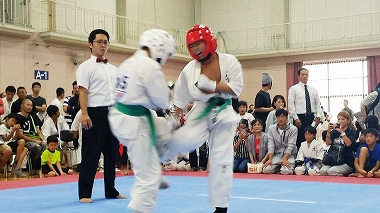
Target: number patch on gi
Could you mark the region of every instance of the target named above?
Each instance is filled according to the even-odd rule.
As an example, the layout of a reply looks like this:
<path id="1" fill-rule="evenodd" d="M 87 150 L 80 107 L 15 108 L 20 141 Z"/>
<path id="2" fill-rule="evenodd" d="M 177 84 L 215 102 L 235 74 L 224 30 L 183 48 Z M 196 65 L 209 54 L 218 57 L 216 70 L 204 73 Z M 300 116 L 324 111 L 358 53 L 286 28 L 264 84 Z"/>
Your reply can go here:
<path id="1" fill-rule="evenodd" d="M 126 92 L 127 82 L 127 81 L 129 77 L 127 76 L 120 76 L 122 77 L 117 77 L 115 88 L 115 97 L 118 98 L 122 97 Z"/>

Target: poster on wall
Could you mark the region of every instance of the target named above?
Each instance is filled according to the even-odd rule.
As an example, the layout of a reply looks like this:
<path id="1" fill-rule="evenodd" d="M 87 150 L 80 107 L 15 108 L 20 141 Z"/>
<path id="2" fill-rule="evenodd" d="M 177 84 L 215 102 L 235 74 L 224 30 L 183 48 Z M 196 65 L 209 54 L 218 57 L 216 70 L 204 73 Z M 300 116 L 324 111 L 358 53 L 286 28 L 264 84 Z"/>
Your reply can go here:
<path id="1" fill-rule="evenodd" d="M 48 71 L 40 70 L 34 70 L 34 79 L 41 80 L 47 80 L 49 79 L 49 75 Z"/>

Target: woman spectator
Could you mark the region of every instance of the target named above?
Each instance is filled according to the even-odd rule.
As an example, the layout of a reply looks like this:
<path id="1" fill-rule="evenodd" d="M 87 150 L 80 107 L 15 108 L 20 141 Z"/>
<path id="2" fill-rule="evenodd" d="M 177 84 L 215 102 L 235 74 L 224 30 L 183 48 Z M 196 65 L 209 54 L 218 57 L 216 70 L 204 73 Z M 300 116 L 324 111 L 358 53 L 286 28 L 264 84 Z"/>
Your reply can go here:
<path id="1" fill-rule="evenodd" d="M 274 109 L 268 115 L 266 122 L 265 132 L 268 133 L 269 126 L 277 123 L 277 120 L 275 114 L 277 110 L 278 109 L 282 109 L 286 108 L 286 102 L 284 96 L 280 95 L 275 95 L 272 101 L 272 106 Z M 292 121 L 291 120 L 288 116 L 288 122 Z"/>
<path id="2" fill-rule="evenodd" d="M 241 119 L 239 123 L 239 127 L 238 127 L 236 136 L 234 138 L 233 146 L 235 154 L 234 161 L 233 172 L 244 172 L 246 173 L 248 169 L 247 164 L 250 161 L 248 149 L 248 142 L 247 138 L 249 133 L 249 124 L 247 119 Z"/>
<path id="3" fill-rule="evenodd" d="M 268 159 L 268 136 L 266 133 L 262 132 L 263 124 L 261 120 L 259 119 L 256 119 L 251 122 L 252 127 L 252 134 L 248 136 L 248 149 L 249 153 L 250 161 L 252 164 L 260 162 L 264 164 Z"/>
<path id="4" fill-rule="evenodd" d="M 320 175 L 339 176 L 344 176 L 348 175 L 353 172 L 354 168 L 354 159 L 353 152 L 356 150 L 353 150 L 353 145 L 356 141 L 356 133 L 355 128 L 352 123 L 349 113 L 342 111 L 337 116 L 338 120 L 338 124 L 331 124 L 330 122 L 326 135 L 326 144 L 327 146 L 335 144 L 343 144 L 344 148 L 342 152 L 343 158 L 343 164 L 339 165 L 324 165 L 320 170 Z"/>

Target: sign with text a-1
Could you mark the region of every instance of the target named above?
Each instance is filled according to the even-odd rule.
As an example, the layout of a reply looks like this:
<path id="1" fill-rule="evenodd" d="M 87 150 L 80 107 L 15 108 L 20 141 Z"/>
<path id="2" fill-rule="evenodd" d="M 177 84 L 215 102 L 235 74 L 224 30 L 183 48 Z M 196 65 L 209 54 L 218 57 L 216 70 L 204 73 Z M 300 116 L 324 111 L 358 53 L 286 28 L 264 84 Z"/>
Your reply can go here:
<path id="1" fill-rule="evenodd" d="M 41 80 L 49 80 L 49 75 L 48 71 L 40 70 L 34 70 L 34 79 Z"/>

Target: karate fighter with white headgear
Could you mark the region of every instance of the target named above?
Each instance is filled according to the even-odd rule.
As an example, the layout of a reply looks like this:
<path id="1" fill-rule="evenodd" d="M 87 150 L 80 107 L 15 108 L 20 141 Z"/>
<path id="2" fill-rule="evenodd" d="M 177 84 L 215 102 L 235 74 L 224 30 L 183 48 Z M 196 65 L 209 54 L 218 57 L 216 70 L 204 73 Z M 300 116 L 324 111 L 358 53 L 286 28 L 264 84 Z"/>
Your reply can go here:
<path id="1" fill-rule="evenodd" d="M 201 146 L 204 142 L 208 140 L 210 165 L 209 172 L 209 192 L 211 205 L 216 207 L 215 213 L 220 213 L 227 212 L 229 198 L 232 185 L 233 169 L 233 139 L 237 127 L 236 118 L 236 113 L 231 105 L 231 97 L 235 98 L 239 96 L 243 87 L 243 77 L 241 64 L 234 56 L 217 52 L 217 42 L 210 28 L 203 25 L 196 25 L 187 32 L 186 41 L 189 53 L 195 60 L 190 61 L 184 68 L 175 84 L 173 100 L 174 104 L 177 108 L 177 115 L 187 108 L 188 104 L 194 102 L 192 109 L 187 113 L 184 126 L 175 131 L 168 144 L 169 150 L 161 159 L 170 158 L 179 153 L 185 153 L 193 150 Z"/>
<path id="2" fill-rule="evenodd" d="M 114 90 L 115 100 L 115 104 L 109 113 L 109 120 L 111 129 L 113 133 L 123 145 L 127 146 L 128 150 L 128 155 L 133 166 L 135 178 L 135 182 L 131 190 L 131 200 L 128 206 L 134 213 L 149 213 L 153 211 L 157 201 L 158 191 L 161 186 L 162 174 L 160 160 L 155 145 L 159 136 L 156 129 L 162 128 L 155 122 L 159 119 L 154 111 L 156 108 L 169 109 L 169 89 L 167 85 L 161 68 L 165 63 L 175 52 L 175 43 L 173 38 L 166 31 L 155 29 L 151 29 L 142 34 L 139 41 L 139 49 L 128 59 L 123 62 L 118 69 L 116 82 Z"/>

